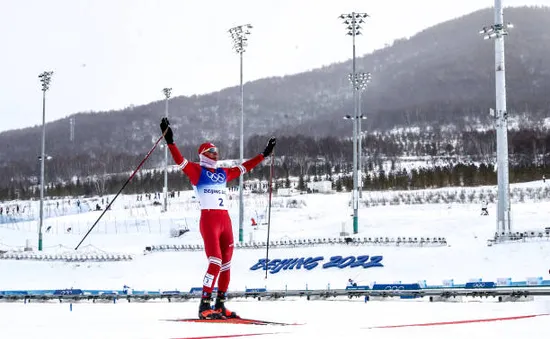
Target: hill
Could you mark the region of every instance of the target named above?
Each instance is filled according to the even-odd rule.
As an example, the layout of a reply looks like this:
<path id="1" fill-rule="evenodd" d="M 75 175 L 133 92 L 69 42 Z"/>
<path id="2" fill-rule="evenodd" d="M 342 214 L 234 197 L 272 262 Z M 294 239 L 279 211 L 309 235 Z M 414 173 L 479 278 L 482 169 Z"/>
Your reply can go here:
<path id="1" fill-rule="evenodd" d="M 422 129 L 437 126 L 460 132 L 490 125 L 488 109 L 494 105 L 494 46 L 477 35 L 479 28 L 493 22 L 492 9 L 485 9 L 429 28 L 410 38 L 395 41 L 391 46 L 357 58 L 358 71 L 372 71 L 373 81 L 363 97 L 362 110 L 368 117 L 364 130 L 384 132 L 394 128 L 418 126 Z M 340 118 L 352 110 L 351 90 L 347 78 L 351 68 L 351 60 L 296 75 L 263 79 L 245 84 L 245 138 L 261 135 L 302 135 L 316 137 L 331 136 L 336 138 L 349 137 L 351 128 L 349 122 Z M 158 122 L 164 111 L 164 102 L 160 101 L 119 111 L 72 114 L 76 121 L 76 142 L 69 142 L 69 117 L 47 124 L 46 151 L 56 159 L 50 165 L 63 180 L 68 180 L 70 175 L 89 175 L 99 171 L 120 172 L 129 170 L 128 163 L 137 163 L 140 155 L 145 153 L 159 134 Z M 550 7 L 521 7 L 505 9 L 505 19 L 514 22 L 516 27 L 506 41 L 508 107 L 511 117 L 521 126 L 541 126 L 548 115 L 549 100 L 547 94 L 550 87 L 550 52 L 544 47 L 550 44 L 550 33 L 545 29 L 550 22 Z M 176 134 L 176 140 L 188 154 L 194 154 L 197 145 L 206 139 L 222 144 L 228 157 L 237 159 L 240 115 L 238 87 L 232 87 L 208 95 L 172 98 L 170 104 L 170 115 Z M 41 130 L 39 126 L 0 133 L 0 174 L 5 178 L 16 178 L 18 173 L 27 176 L 37 172 L 36 156 L 40 153 Z M 245 157 L 257 151 L 252 145 L 245 144 Z M 160 164 L 162 158 L 160 152 L 153 154 L 152 164 Z M 444 142 L 450 134 L 436 132 L 438 142 Z"/>

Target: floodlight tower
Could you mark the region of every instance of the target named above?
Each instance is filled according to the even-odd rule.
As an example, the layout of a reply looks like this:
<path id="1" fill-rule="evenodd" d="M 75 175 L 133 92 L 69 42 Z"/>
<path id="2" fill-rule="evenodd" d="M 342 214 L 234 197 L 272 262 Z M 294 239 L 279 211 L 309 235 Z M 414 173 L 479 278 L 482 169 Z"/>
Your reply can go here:
<path id="1" fill-rule="evenodd" d="M 496 95 L 496 109 L 493 114 L 496 126 L 497 158 L 498 195 L 497 216 L 497 237 L 507 238 L 505 237 L 511 233 L 511 208 L 509 194 L 509 180 L 507 126 L 508 112 L 507 114 L 506 99 L 505 61 L 504 36 L 508 35 L 508 28 L 512 28 L 513 24 L 504 24 L 502 0 L 495 0 L 495 24 L 490 26 L 484 27 L 479 33 L 483 35 L 486 40 L 495 39 L 495 73 Z"/>
<path id="2" fill-rule="evenodd" d="M 342 14 L 338 17 L 344 21 L 342 22 L 346 25 L 347 35 L 352 36 L 352 71 L 353 79 L 356 78 L 356 58 L 355 37 L 361 34 L 360 30 L 363 28 L 359 24 L 364 23 L 364 19 L 368 17 L 369 14 L 353 12 L 348 14 Z M 353 119 L 353 191 L 352 195 L 353 217 L 353 233 L 358 234 L 358 184 L 357 161 L 357 119 Z M 354 112 L 353 117 L 358 117 L 358 91 L 355 86 L 352 86 L 353 90 L 353 94 Z M 355 79 L 352 83 L 356 83 Z"/>
<path id="3" fill-rule="evenodd" d="M 243 163 L 244 153 L 244 98 L 243 75 L 243 55 L 248 45 L 248 35 L 250 35 L 251 24 L 244 25 L 236 26 L 228 30 L 233 41 L 233 47 L 236 53 L 238 53 L 240 57 L 240 90 L 241 110 L 240 133 L 240 163 Z M 244 231 L 243 226 L 244 214 L 243 191 L 243 177 L 242 174 L 239 178 L 239 242 L 244 242 Z"/>
<path id="4" fill-rule="evenodd" d="M 362 198 L 362 190 L 363 186 L 362 173 L 362 136 L 361 121 L 368 118 L 362 114 L 362 109 L 361 98 L 362 94 L 367 88 L 368 83 L 372 80 L 372 76 L 370 72 L 360 72 L 356 74 L 355 85 L 353 82 L 353 75 L 351 74 L 348 75 L 349 80 L 358 92 L 358 114 L 357 118 L 358 120 L 357 125 L 358 143 L 357 160 L 358 164 L 359 190 L 359 198 Z"/>
<path id="5" fill-rule="evenodd" d="M 74 134 L 75 122 L 75 118 L 74 116 L 69 119 L 70 127 L 70 134 L 69 138 L 72 143 L 74 140 Z"/>
<path id="6" fill-rule="evenodd" d="M 43 235 L 42 231 L 43 225 L 43 210 L 44 188 L 44 181 L 45 147 L 45 118 L 46 96 L 46 92 L 49 88 L 50 82 L 54 71 L 45 71 L 38 76 L 42 84 L 43 99 L 42 126 L 41 154 L 40 159 L 40 207 L 39 216 L 38 241 L 38 250 L 42 252 L 43 246 Z"/>
<path id="7" fill-rule="evenodd" d="M 167 212 L 167 208 L 168 188 L 168 144 L 166 144 L 165 147 L 165 158 L 164 179 L 164 186 L 163 190 L 164 195 L 163 206 L 163 212 Z M 163 92 L 165 96 L 165 117 L 168 117 L 168 102 L 171 95 L 172 88 L 165 88 L 164 87 Z"/>

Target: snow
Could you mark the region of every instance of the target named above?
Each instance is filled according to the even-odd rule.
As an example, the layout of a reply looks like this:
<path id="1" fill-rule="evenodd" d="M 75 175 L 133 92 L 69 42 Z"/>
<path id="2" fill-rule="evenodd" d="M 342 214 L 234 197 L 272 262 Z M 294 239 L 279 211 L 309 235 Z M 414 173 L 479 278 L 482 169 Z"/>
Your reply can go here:
<path id="1" fill-rule="evenodd" d="M 546 316 L 524 319 L 485 323 L 478 323 L 436 326 L 392 328 L 372 328 L 380 326 L 504 317 L 548 313 L 548 304 L 538 303 L 434 303 L 399 301 L 385 301 L 364 303 L 360 301 L 325 301 L 288 300 L 284 301 L 236 301 L 231 304 L 242 313 L 280 322 L 285 321 L 301 324 L 296 326 L 263 326 L 224 324 L 205 324 L 170 322 L 162 320 L 196 316 L 197 302 L 167 303 L 157 303 L 73 304 L 71 312 L 69 303 L 28 304 L 18 303 L 0 305 L 0 324 L 3 338 L 100 338 L 165 338 L 221 337 L 226 336 L 259 333 L 271 333 L 260 338 L 341 338 L 349 335 L 376 338 L 437 338 L 524 338 L 529 336 L 545 334 L 550 328 L 550 317 Z"/>
<path id="2" fill-rule="evenodd" d="M 161 321 L 167 319 L 196 317 L 198 306 L 197 300 L 185 302 L 150 301 L 146 302 L 72 303 L 60 302 L 0 303 L 0 338 L 179 338 L 262 333 L 261 338 L 301 338 L 319 335 L 335 338 L 351 335 L 363 337 L 377 337 L 514 338 L 545 334 L 550 330 L 550 316 L 491 322 L 396 328 L 373 328 L 378 326 L 426 323 L 534 315 L 550 313 L 550 298 L 536 297 L 533 302 L 499 303 L 490 298 L 457 303 L 431 303 L 424 299 L 411 301 L 371 301 L 364 303 L 362 299 L 307 300 L 298 298 L 276 301 L 231 299 L 227 305 L 245 317 L 304 324 L 299 326 L 259 326 L 224 324 L 195 324 Z M 486 246 L 496 228 L 496 204 L 489 204 L 489 217 L 480 216 L 480 204 L 476 203 L 456 203 L 360 207 L 359 237 L 445 237 L 448 245 L 435 247 L 324 245 L 289 248 L 270 248 L 269 259 L 279 259 L 323 256 L 323 264 L 333 256 L 382 256 L 383 267 L 357 268 L 323 268 L 284 270 L 264 276 L 266 271 L 249 269 L 266 256 L 265 248 L 253 249 L 236 248 L 232 262 L 231 291 L 248 288 L 289 289 L 345 288 L 348 277 L 361 284 L 426 281 L 430 285 L 441 285 L 443 280 L 453 279 L 455 283 L 464 283 L 474 279 L 489 281 L 509 277 L 518 282 L 534 276 L 549 280 L 550 240 Z M 43 227 L 52 226 L 50 232 L 44 234 L 45 253 L 124 253 L 133 255 L 135 260 L 116 262 L 64 262 L 20 260 L 0 260 L 0 290 L 80 288 L 121 290 L 124 284 L 136 290 L 186 290 L 201 286 L 207 262 L 202 251 L 173 251 L 144 253 L 145 246 L 171 244 L 202 244 L 198 228 L 199 208 L 190 191 L 170 199 L 168 213 L 161 213 L 161 208 L 145 198 L 138 202 L 135 195 L 121 195 L 76 252 L 73 250 L 103 211 L 78 212 L 64 216 L 52 212 Z M 322 238 L 337 238 L 342 228 L 351 233 L 350 193 L 300 195 L 292 197 L 274 197 L 271 213 L 270 236 L 271 241 Z M 512 230 L 542 230 L 549 225 L 549 200 L 528 200 L 512 204 Z M 267 194 L 245 196 L 245 241 L 266 241 Z M 20 251 L 28 241 L 37 250 L 37 221 L 0 223 L 0 250 Z M 235 195 L 229 205 L 236 239 L 238 235 L 238 200 Z M 36 218 L 37 202 L 15 202 L 29 207 L 21 219 Z M 170 238 L 170 228 L 188 226 L 190 231 L 178 238 Z M 538 188 L 545 184 L 539 181 L 514 185 L 510 188 Z M 290 199 L 299 201 L 296 208 L 285 207 Z M 252 216 L 259 222 L 258 230 L 250 226 Z M 374 197 L 389 192 L 371 192 Z"/>

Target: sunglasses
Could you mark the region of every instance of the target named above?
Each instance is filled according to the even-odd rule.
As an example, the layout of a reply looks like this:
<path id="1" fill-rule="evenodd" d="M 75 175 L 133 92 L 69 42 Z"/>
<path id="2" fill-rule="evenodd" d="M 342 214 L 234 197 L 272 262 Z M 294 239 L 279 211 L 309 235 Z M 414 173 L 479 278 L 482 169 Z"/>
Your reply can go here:
<path id="1" fill-rule="evenodd" d="M 217 154 L 218 152 L 218 148 L 216 147 L 210 147 L 212 148 L 205 149 L 205 150 L 201 152 L 201 154 L 206 153 Z"/>

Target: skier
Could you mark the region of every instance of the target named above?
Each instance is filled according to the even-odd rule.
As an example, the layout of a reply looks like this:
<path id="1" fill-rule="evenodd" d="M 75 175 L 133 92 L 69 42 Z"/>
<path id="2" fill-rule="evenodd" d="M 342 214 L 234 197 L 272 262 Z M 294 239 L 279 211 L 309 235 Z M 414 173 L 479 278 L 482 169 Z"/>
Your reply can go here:
<path id="1" fill-rule="evenodd" d="M 488 216 L 489 214 L 487 208 L 488 208 L 488 204 L 486 200 L 482 200 L 481 209 L 481 215 L 484 216 Z"/>
<path id="2" fill-rule="evenodd" d="M 172 156 L 175 162 L 187 176 L 197 193 L 201 208 L 200 230 L 209 264 L 203 280 L 202 296 L 199 308 L 199 319 L 215 319 L 238 318 L 237 314 L 228 310 L 225 306 L 226 295 L 230 279 L 230 267 L 233 250 L 233 232 L 230 218 L 227 210 L 226 199 L 227 183 L 254 168 L 263 160 L 271 154 L 276 144 L 276 138 L 270 138 L 263 152 L 236 167 L 226 168 L 220 168 L 216 166 L 218 159 L 218 148 L 213 144 L 208 142 L 201 144 L 198 150 L 200 163 L 190 162 L 182 156 L 173 139 L 173 133 L 169 125 L 167 117 L 161 119 L 160 126 Z M 212 293 L 217 280 L 218 286 L 217 296 L 214 308 L 211 307 Z"/>

